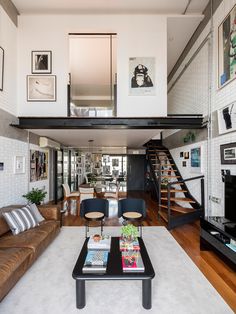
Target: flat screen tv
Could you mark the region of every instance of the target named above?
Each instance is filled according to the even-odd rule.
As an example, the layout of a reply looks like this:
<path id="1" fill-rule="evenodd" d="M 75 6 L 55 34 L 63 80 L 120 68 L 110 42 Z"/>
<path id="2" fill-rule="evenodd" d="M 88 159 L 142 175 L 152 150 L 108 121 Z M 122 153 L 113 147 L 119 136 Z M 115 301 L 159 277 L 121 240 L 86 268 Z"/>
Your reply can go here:
<path id="1" fill-rule="evenodd" d="M 225 218 L 233 222 L 236 222 L 236 175 L 226 175 L 225 178 Z"/>

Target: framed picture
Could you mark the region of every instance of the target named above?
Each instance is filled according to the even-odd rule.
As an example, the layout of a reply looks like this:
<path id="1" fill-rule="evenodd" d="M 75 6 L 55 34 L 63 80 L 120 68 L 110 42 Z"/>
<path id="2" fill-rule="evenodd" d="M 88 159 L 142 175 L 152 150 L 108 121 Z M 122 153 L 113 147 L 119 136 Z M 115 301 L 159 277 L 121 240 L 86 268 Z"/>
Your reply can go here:
<path id="1" fill-rule="evenodd" d="M 32 61 L 31 59 L 32 74 L 48 74 L 52 73 L 52 52 L 50 51 L 32 51 L 31 55 Z"/>
<path id="2" fill-rule="evenodd" d="M 182 161 L 182 167 L 186 167 L 187 165 L 186 161 Z"/>
<path id="3" fill-rule="evenodd" d="M 45 101 L 47 102 L 52 101 L 56 101 L 56 76 L 54 75 L 40 75 L 36 76 L 28 75 L 27 78 L 27 101 L 33 102 L 34 101 Z"/>
<path id="4" fill-rule="evenodd" d="M 182 158 L 184 153 L 182 152 L 180 152 L 180 158 Z"/>
<path id="5" fill-rule="evenodd" d="M 220 145 L 221 163 L 222 164 L 236 164 L 236 142 L 232 143 Z"/>
<path id="6" fill-rule="evenodd" d="M 189 152 L 184 152 L 184 156 L 183 154 L 184 158 L 185 159 L 189 159 Z"/>
<path id="7" fill-rule="evenodd" d="M 4 69 L 4 50 L 1 46 L 0 49 L 0 91 L 3 91 L 3 85 Z"/>
<path id="8" fill-rule="evenodd" d="M 236 131 L 236 102 L 233 102 L 226 106 L 225 106 L 217 111 L 218 118 L 218 122 L 219 134 L 222 134 L 234 131 L 235 129 Z"/>
<path id="9" fill-rule="evenodd" d="M 46 180 L 48 177 L 48 152 L 44 152 L 35 150 L 30 150 L 30 182 L 38 181 L 42 180 Z"/>
<path id="10" fill-rule="evenodd" d="M 155 95 L 155 58 L 153 57 L 131 57 L 133 58 L 129 58 L 129 95 L 134 96 L 140 95 L 145 96 L 149 96 Z"/>
<path id="11" fill-rule="evenodd" d="M 218 29 L 218 84 L 219 88 L 223 86 L 232 80 L 236 77 L 236 50 L 235 46 L 236 38 L 236 29 L 235 25 L 236 9 L 236 5 L 235 5 L 220 25 Z"/>
<path id="12" fill-rule="evenodd" d="M 25 173 L 25 157 L 23 156 L 14 156 L 14 173 L 17 174 L 21 174 Z"/>
<path id="13" fill-rule="evenodd" d="M 191 164 L 190 162 L 192 172 L 199 172 L 197 173 L 201 172 L 201 147 L 195 147 L 197 148 L 192 148 L 190 152 L 191 160 Z"/>

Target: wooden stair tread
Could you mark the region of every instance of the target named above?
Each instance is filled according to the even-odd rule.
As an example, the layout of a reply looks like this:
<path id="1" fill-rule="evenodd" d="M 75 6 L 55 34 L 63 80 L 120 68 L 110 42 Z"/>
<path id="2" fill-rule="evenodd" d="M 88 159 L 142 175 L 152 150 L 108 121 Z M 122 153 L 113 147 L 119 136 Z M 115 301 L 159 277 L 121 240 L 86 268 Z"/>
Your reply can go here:
<path id="1" fill-rule="evenodd" d="M 182 190 L 176 189 L 170 189 L 170 193 L 171 192 L 179 193 L 177 192 L 182 193 L 188 192 L 186 191 L 188 190 L 184 190 L 180 189 Z M 161 193 L 166 193 L 169 191 L 166 189 L 161 189 Z"/>
<path id="2" fill-rule="evenodd" d="M 161 175 L 162 178 L 181 178 L 181 176 L 176 176 L 172 175 L 174 176 L 168 175 Z"/>
<path id="3" fill-rule="evenodd" d="M 170 197 L 170 201 L 179 201 L 183 202 L 196 203 L 195 201 L 190 198 L 173 197 Z M 166 197 L 161 197 L 161 200 L 166 200 L 167 202 L 168 198 Z"/>
<path id="4" fill-rule="evenodd" d="M 170 206 L 170 208 L 173 212 L 184 213 L 189 213 L 194 211 L 196 210 L 192 208 L 188 208 L 179 206 L 172 206 L 174 205 Z M 168 209 L 168 206 L 166 205 L 158 205 L 163 208 Z"/>

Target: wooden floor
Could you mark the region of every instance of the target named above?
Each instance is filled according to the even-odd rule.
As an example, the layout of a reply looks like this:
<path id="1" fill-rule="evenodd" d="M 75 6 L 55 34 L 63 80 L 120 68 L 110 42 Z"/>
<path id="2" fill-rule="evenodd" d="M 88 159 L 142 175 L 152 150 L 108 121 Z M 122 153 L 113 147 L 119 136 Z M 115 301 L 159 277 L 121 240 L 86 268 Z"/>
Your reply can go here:
<path id="1" fill-rule="evenodd" d="M 236 313 L 236 273 L 230 268 L 216 255 L 210 251 L 200 251 L 199 244 L 199 222 L 187 224 L 170 231 L 173 236 L 197 266 L 211 283 L 232 309 Z M 151 199 L 149 195 L 143 192 L 137 192 L 128 192 L 128 197 L 136 197 L 145 199 L 147 207 L 147 216 L 143 224 L 145 226 L 166 226 L 166 224 L 163 220 L 158 221 L 157 216 L 157 207 L 156 202 Z M 105 220 L 105 225 L 114 226 L 118 226 L 122 224 L 122 221 L 117 218 L 117 200 L 110 200 L 109 213 L 109 217 Z M 62 223 L 65 226 L 79 226 L 84 225 L 84 221 L 78 215 L 75 211 L 71 214 L 68 210 L 63 216 Z"/>

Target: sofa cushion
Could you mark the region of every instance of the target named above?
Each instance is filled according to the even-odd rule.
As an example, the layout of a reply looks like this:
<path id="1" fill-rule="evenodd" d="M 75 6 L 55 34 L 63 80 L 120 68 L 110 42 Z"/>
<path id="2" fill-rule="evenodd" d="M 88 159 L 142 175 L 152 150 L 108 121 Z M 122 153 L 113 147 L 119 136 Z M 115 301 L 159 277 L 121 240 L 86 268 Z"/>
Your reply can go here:
<path id="1" fill-rule="evenodd" d="M 4 249 L 0 248 L 0 302 L 3 298 L 19 279 L 26 271 L 32 262 L 33 250 L 26 248 L 6 248 Z"/>
<path id="2" fill-rule="evenodd" d="M 37 207 L 36 204 L 32 203 L 34 204 L 30 204 L 26 206 L 29 207 L 30 210 L 35 219 L 39 224 L 41 222 L 46 219 L 42 216 Z"/>
<path id="3" fill-rule="evenodd" d="M 0 237 L 0 248 L 8 248 L 12 247 L 19 248 L 29 248 L 33 250 L 34 254 L 34 260 L 38 257 L 48 245 L 55 237 L 59 233 L 60 229 L 60 223 L 56 221 L 45 221 L 35 228 L 25 231 L 15 236 L 10 233 L 8 233 Z"/>
<path id="4" fill-rule="evenodd" d="M 9 226 L 13 234 L 16 235 L 28 229 L 33 228 L 38 225 L 38 222 L 36 221 L 29 208 L 25 207 L 24 207 L 20 209 L 16 209 L 9 212 L 5 212 L 2 214 Z"/>

